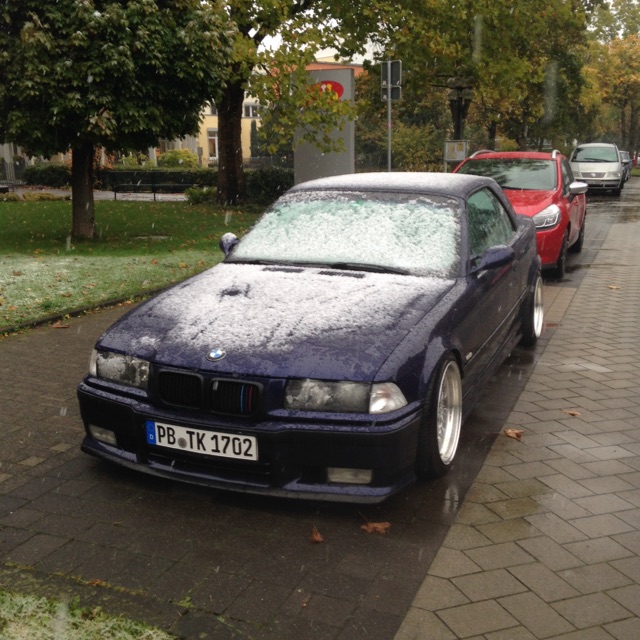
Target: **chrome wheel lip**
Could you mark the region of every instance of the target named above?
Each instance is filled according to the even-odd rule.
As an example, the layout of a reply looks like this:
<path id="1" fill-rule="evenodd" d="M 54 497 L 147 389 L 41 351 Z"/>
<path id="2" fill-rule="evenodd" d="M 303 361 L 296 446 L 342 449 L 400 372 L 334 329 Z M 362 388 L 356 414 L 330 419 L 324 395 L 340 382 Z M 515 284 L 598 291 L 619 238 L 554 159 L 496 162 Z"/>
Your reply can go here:
<path id="1" fill-rule="evenodd" d="M 450 464 L 454 457 L 457 449 L 462 423 L 462 391 L 460 374 L 458 366 L 453 360 L 446 365 L 442 375 L 438 392 L 437 415 L 437 436 L 439 456 L 443 464 Z"/>
<path id="2" fill-rule="evenodd" d="M 544 320 L 543 286 L 541 277 L 537 277 L 533 297 L 533 327 L 536 338 L 540 337 L 542 335 Z"/>

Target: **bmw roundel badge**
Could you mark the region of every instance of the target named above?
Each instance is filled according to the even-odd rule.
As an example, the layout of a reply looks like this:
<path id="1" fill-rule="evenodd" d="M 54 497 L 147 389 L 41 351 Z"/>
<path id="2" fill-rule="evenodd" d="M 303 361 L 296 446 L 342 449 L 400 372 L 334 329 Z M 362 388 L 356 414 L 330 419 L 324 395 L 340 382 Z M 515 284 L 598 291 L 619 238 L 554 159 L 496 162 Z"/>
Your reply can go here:
<path id="1" fill-rule="evenodd" d="M 207 359 L 214 362 L 218 361 L 224 358 L 226 354 L 225 350 L 221 348 L 214 348 L 207 354 Z"/>

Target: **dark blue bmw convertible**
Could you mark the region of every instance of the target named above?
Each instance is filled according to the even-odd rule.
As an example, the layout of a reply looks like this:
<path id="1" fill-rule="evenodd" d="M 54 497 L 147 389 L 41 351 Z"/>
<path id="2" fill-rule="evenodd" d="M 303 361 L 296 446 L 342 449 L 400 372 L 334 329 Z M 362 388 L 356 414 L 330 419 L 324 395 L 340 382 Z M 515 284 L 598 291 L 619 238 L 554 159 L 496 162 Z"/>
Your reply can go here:
<path id="1" fill-rule="evenodd" d="M 224 262 L 168 290 L 129 312 L 98 339 L 89 371 L 77 390 L 86 434 L 81 448 L 87 453 L 150 474 L 222 489 L 282 496 L 358 502 L 380 502 L 419 478 L 442 475 L 453 466 L 463 422 L 490 376 L 518 342 L 533 346 L 543 329 L 543 290 L 532 219 L 516 215 L 495 180 L 478 176 L 422 173 L 380 173 L 338 176 L 299 184 L 279 199 L 241 240 L 227 233 L 219 243 L 226 256 Z"/>

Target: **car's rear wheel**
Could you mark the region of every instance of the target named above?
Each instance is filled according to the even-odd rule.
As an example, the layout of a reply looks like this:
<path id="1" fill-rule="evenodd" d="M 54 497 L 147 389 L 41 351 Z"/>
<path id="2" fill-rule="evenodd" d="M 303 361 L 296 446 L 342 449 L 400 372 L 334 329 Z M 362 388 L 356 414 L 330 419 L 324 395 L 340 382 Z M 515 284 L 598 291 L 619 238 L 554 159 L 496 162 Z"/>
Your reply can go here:
<path id="1" fill-rule="evenodd" d="M 564 278 L 566 271 L 566 265 L 568 249 L 568 231 L 565 231 L 562 242 L 559 255 L 555 267 L 554 272 L 554 276 L 559 279 Z"/>
<path id="2" fill-rule="evenodd" d="M 416 472 L 419 477 L 437 477 L 443 475 L 451 468 L 458 446 L 462 423 L 462 387 L 460 369 L 455 358 L 451 354 L 442 360 L 430 384 L 420 429 L 416 462 Z"/>
<path id="3" fill-rule="evenodd" d="M 575 253 L 580 253 L 582 250 L 584 242 L 585 231 L 586 221 L 586 217 L 585 217 L 577 240 L 569 249 L 570 252 Z"/>
<path id="4" fill-rule="evenodd" d="M 534 284 L 527 300 L 522 307 L 522 331 L 521 344 L 525 346 L 534 346 L 542 334 L 544 321 L 543 285 L 543 281 L 540 273 L 538 272 L 535 278 Z"/>

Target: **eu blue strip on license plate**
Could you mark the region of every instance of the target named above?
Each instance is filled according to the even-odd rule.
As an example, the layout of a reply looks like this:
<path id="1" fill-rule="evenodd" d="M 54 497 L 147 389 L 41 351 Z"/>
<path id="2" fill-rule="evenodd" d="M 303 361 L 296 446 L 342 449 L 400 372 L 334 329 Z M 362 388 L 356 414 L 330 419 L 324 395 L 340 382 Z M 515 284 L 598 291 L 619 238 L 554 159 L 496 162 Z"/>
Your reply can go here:
<path id="1" fill-rule="evenodd" d="M 151 445 L 165 447 L 212 456 L 248 460 L 258 460 L 257 440 L 254 436 L 230 434 L 168 424 L 146 420 L 146 442 Z"/>

